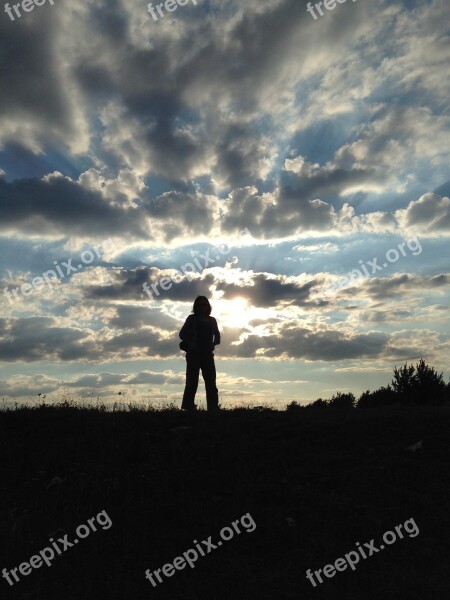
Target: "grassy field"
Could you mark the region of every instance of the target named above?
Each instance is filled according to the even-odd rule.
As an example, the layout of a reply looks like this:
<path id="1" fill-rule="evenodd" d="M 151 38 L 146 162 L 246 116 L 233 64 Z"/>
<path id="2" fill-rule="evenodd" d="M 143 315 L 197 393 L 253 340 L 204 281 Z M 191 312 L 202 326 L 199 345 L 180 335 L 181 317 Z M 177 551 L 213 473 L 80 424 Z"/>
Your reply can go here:
<path id="1" fill-rule="evenodd" d="M 445 600 L 450 598 L 450 517 L 449 506 L 450 475 L 449 408 L 303 409 L 291 413 L 266 410 L 237 409 L 212 415 L 202 412 L 189 416 L 178 410 L 114 412 L 63 407 L 41 407 L 0 413 L 1 476 L 0 491 L 0 570 L 18 567 L 59 538 L 75 539 L 76 528 L 104 510 L 113 523 L 109 529 L 100 528 L 55 558 L 51 567 L 42 565 L 10 586 L 5 578 L 0 580 L 1 597 L 34 600 L 137 600 L 154 598 L 168 600 L 282 600 L 286 599 L 369 600 Z M 193 540 L 220 539 L 219 531 L 249 512 L 257 529 L 242 532 L 185 568 L 154 587 L 145 577 L 145 569 L 157 570 L 194 546 Z M 378 548 L 384 532 L 413 518 L 420 532 L 415 538 L 407 535 L 350 568 L 313 587 L 306 577 L 306 571 L 322 569 L 373 538 Z M 422 439 L 424 447 L 414 452 L 404 449 Z"/>

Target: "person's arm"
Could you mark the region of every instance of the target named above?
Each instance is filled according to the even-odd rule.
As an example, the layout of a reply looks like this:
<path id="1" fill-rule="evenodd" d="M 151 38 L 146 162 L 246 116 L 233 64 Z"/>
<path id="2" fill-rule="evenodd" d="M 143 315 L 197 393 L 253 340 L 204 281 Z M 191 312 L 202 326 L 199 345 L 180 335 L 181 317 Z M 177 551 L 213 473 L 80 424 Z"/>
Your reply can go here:
<path id="1" fill-rule="evenodd" d="M 213 316 L 213 336 L 214 334 L 213 343 L 215 345 L 219 345 L 220 343 L 220 334 L 217 323 L 216 319 Z"/>
<path id="2" fill-rule="evenodd" d="M 193 326 L 192 315 L 189 315 L 186 320 L 179 333 L 179 337 L 184 341 L 190 345 L 192 345 L 193 341 Z"/>

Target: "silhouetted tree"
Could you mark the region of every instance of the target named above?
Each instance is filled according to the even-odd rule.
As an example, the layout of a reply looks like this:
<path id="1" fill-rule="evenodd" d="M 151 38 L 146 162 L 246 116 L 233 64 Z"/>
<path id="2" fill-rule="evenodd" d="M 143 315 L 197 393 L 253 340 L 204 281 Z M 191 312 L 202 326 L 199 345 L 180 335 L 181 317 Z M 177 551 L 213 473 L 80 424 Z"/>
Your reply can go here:
<path id="1" fill-rule="evenodd" d="M 313 408 L 327 408 L 329 405 L 328 401 L 321 398 L 320 398 L 316 400 L 311 404 L 309 406 Z"/>
<path id="2" fill-rule="evenodd" d="M 401 402 L 405 404 L 414 404 L 414 392 L 416 379 L 415 374 L 415 367 L 411 364 L 409 367 L 406 362 L 405 365 L 399 369 L 395 365 L 394 370 L 394 377 L 391 383 L 393 390 L 398 396 Z"/>
<path id="3" fill-rule="evenodd" d="M 329 400 L 328 405 L 332 408 L 354 408 L 356 399 L 353 393 L 344 393 L 338 392 Z"/>
<path id="4" fill-rule="evenodd" d="M 362 393 L 360 397 L 357 402 L 357 408 L 375 408 L 381 406 L 391 405 L 398 401 L 398 396 L 389 383 L 386 387 L 382 387 L 372 392 L 368 390 Z"/>
<path id="5" fill-rule="evenodd" d="M 392 387 L 402 403 L 407 405 L 426 404 L 442 404 L 445 400 L 447 387 L 443 379 L 443 373 L 439 374 L 433 367 L 429 367 L 422 358 L 415 366 L 406 364 L 399 369 L 394 368 L 394 377 L 392 381 Z"/>
<path id="6" fill-rule="evenodd" d="M 444 404 L 447 388 L 443 378 L 443 373 L 438 374 L 434 368 L 427 366 L 422 358 L 420 360 L 416 365 L 416 380 L 417 396 L 420 404 Z"/>
<path id="7" fill-rule="evenodd" d="M 295 401 L 293 401 L 285 407 L 288 412 L 294 412 L 302 409 L 304 407 Z"/>
<path id="8" fill-rule="evenodd" d="M 412 405 L 438 405 L 450 400 L 450 381 L 446 384 L 443 378 L 443 373 L 438 374 L 434 368 L 427 365 L 422 358 L 415 366 L 406 364 L 399 368 L 395 367 L 392 382 L 372 392 L 368 390 L 362 393 L 357 402 L 353 393 L 346 393 L 338 392 L 327 400 L 320 398 L 305 406 L 293 401 L 285 408 L 289 411 L 295 411 L 304 408 L 351 408 L 355 407 L 362 408 L 373 408 L 395 404 Z"/>

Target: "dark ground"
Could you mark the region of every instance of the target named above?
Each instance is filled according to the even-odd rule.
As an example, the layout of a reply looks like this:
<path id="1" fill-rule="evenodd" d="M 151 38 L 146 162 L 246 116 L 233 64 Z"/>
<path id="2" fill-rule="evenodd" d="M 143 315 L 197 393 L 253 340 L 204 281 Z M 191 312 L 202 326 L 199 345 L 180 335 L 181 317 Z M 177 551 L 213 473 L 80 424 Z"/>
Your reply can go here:
<path id="1" fill-rule="evenodd" d="M 449 444 L 450 410 L 446 408 L 387 408 L 375 409 L 303 409 L 293 413 L 238 409 L 215 416 L 204 413 L 190 416 L 177 411 L 109 413 L 68 408 L 43 408 L 0 413 L 1 480 L 0 485 L 0 569 L 17 567 L 49 545 L 49 536 L 75 538 L 75 529 L 105 509 L 112 522 L 111 529 L 94 532 L 58 557 L 50 568 L 44 565 L 10 587 L 5 579 L 0 579 L 1 598 L 24 600 L 142 600 L 270 600 L 299 599 L 354 600 L 447 600 L 450 596 L 450 451 Z M 219 539 L 219 531 L 248 512 L 257 524 L 252 534 L 244 531 L 197 561 L 194 569 L 186 567 L 154 588 L 144 576 L 145 569 L 156 570 L 194 546 L 193 540 Z M 306 569 L 318 570 L 373 538 L 378 547 L 383 533 L 413 517 L 421 533 L 399 540 L 367 559 L 313 588 L 306 578 Z M 405 451 L 406 447 L 423 439 L 423 449 L 416 452 Z M 193 427 L 176 433 L 169 430 L 184 425 Z M 294 519 L 297 526 L 288 526 L 287 517 Z"/>

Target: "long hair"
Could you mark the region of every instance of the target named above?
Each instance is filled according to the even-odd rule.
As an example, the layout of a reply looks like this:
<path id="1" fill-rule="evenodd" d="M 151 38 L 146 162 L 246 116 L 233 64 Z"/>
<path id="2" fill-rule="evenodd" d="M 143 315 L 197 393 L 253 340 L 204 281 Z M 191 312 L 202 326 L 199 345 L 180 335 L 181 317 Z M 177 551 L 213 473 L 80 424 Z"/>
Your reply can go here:
<path id="1" fill-rule="evenodd" d="M 208 299 L 204 296 L 197 296 L 197 297 L 194 302 L 192 312 L 196 315 L 198 315 L 200 311 L 199 310 L 199 305 L 205 303 L 203 304 L 207 304 L 208 308 L 208 317 L 211 313 L 212 309 Z"/>

